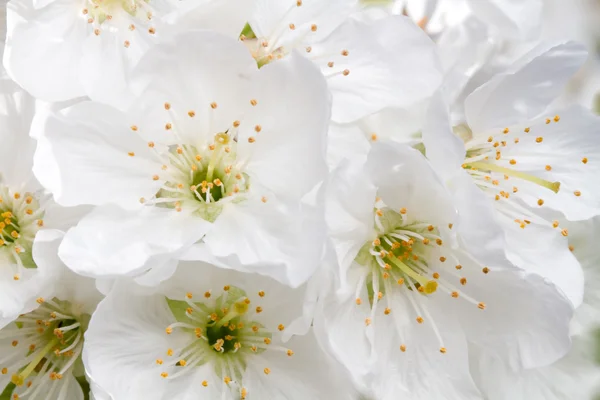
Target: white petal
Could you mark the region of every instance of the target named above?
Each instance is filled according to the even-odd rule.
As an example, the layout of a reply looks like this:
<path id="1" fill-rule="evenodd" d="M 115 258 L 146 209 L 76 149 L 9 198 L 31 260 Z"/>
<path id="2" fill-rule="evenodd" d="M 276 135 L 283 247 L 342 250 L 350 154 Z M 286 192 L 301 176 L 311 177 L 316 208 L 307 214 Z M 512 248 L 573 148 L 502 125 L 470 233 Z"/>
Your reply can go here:
<path id="1" fill-rule="evenodd" d="M 161 399 L 167 388 L 167 381 L 160 377 L 160 366 L 155 363 L 157 354 L 164 354 L 166 359 L 167 350 L 173 346 L 173 336 L 165 335 L 165 328 L 175 320 L 162 296 L 133 296 L 125 294 L 123 289 L 115 291 L 100 303 L 93 315 L 85 337 L 86 345 L 84 349 L 83 358 L 87 372 L 95 382 L 115 400 Z"/>
<path id="2" fill-rule="evenodd" d="M 539 29 L 541 21 L 543 4 L 542 0 L 469 0 L 469 5 L 475 15 L 485 23 L 494 27 L 504 36 L 516 39 L 522 39 L 532 36 Z"/>
<path id="3" fill-rule="evenodd" d="M 444 101 L 441 92 L 436 92 L 432 99 L 426 114 L 426 118 L 423 128 L 423 140 L 426 150 L 426 154 L 436 172 L 446 181 L 456 175 L 465 158 L 466 152 L 464 144 L 452 131 L 448 107 Z"/>
<path id="4" fill-rule="evenodd" d="M 196 259 L 216 263 L 220 266 L 246 272 L 252 272 L 271 277 L 282 283 L 293 287 L 297 287 L 308 280 L 320 263 L 325 242 L 325 225 L 322 206 L 303 203 L 290 205 L 278 201 L 277 197 L 271 197 L 264 203 L 259 199 L 251 198 L 239 203 L 226 205 L 222 213 L 204 239 L 202 244 L 183 256 L 187 259 Z"/>
<path id="5" fill-rule="evenodd" d="M 483 132 L 490 129 L 507 127 L 526 119 L 535 117 L 545 109 L 560 93 L 566 83 L 581 66 L 588 56 L 584 46 L 572 42 L 568 42 L 550 47 L 546 44 L 536 47 L 514 64 L 512 68 L 505 72 L 499 74 L 473 92 L 466 100 L 465 105 L 466 116 L 471 129 L 476 132 Z"/>
<path id="6" fill-rule="evenodd" d="M 370 23 L 364 23 L 353 20 L 348 20 L 322 42 L 314 45 L 308 57 L 314 60 L 327 78 L 333 97 L 332 119 L 336 122 L 344 123 L 353 121 L 388 107 L 406 107 L 430 95 L 441 83 L 442 75 L 434 44 L 422 30 L 406 17 L 396 16 Z M 341 55 L 344 50 L 349 51 L 347 56 Z M 333 67 L 329 67 L 328 62 L 334 62 Z"/>
<path id="7" fill-rule="evenodd" d="M 202 219 L 167 209 L 152 207 L 143 207 L 137 212 L 124 210 L 113 206 L 98 207 L 83 219 L 78 225 L 68 231 L 59 249 L 59 255 L 68 267 L 77 273 L 86 276 L 105 278 L 121 276 L 136 276 L 151 268 L 169 268 L 171 258 L 177 258 L 177 254 L 201 238 L 211 225 Z M 164 278 L 163 274 L 157 274 L 157 278 Z"/>
<path id="8" fill-rule="evenodd" d="M 397 334 L 398 324 L 390 318 L 396 313 L 401 313 L 410 306 L 406 299 L 403 300 L 404 308 L 397 298 L 389 316 L 380 315 L 375 322 L 376 336 L 376 347 L 379 358 L 377 364 L 378 368 L 374 373 L 374 383 L 376 398 L 392 400 L 402 396 L 417 400 L 441 399 L 458 400 L 468 399 L 473 400 L 481 398 L 469 372 L 467 343 L 463 331 L 456 321 L 454 313 L 429 302 L 422 302 L 427 305 L 431 318 L 426 318 L 422 324 L 417 324 L 412 318 L 400 325 L 401 339 Z M 439 341 L 432 328 L 432 324 L 436 324 L 443 342 Z M 402 352 L 399 348 L 401 344 L 406 345 L 406 351 Z M 442 353 L 439 348 L 443 345 L 446 352 Z"/>
<path id="9" fill-rule="evenodd" d="M 297 6 L 295 1 L 285 2 L 277 0 L 257 0 L 255 10 L 249 18 L 249 23 L 257 37 L 268 39 L 271 46 L 289 48 L 300 41 L 311 42 L 317 41 L 325 37 L 338 27 L 348 16 L 353 9 L 356 0 L 333 0 L 325 2 L 318 0 L 303 0 L 301 6 Z M 289 28 L 290 22 L 295 25 L 294 31 Z M 310 30 L 313 24 L 317 26 L 317 31 Z"/>
<path id="10" fill-rule="evenodd" d="M 25 0 L 11 1 L 7 8 L 8 22 L 7 42 L 4 54 L 4 65 L 10 76 L 34 96 L 49 101 L 61 101 L 84 95 L 84 91 L 79 79 L 79 65 L 81 58 L 83 41 L 87 34 L 88 27 L 79 14 L 81 10 L 70 0 L 54 0 L 45 7 L 37 10 Z"/>
<path id="11" fill-rule="evenodd" d="M 36 109 L 34 99 L 11 80 L 7 78 L 0 78 L 0 171 L 3 183 L 10 187 L 21 189 L 22 185 L 28 184 L 28 189 L 36 190 L 38 188 L 31 172 L 35 142 L 28 135 L 31 122 Z"/>
<path id="12" fill-rule="evenodd" d="M 63 234 L 53 230 L 43 230 L 37 233 L 32 251 L 32 255 L 38 267 L 34 269 L 24 269 L 19 280 L 15 280 L 12 266 L 7 263 L 0 268 L 0 329 L 20 315 L 31 311 L 38 307 L 37 298 L 51 298 L 55 289 L 54 285 L 63 265 L 55 254 Z"/>
<path id="13" fill-rule="evenodd" d="M 332 172 L 331 181 L 328 191 L 326 207 L 326 219 L 329 231 L 338 260 L 343 271 L 347 270 L 363 245 L 367 242 L 375 239 L 373 212 L 376 195 L 376 188 L 371 181 L 368 175 L 364 173 L 364 164 L 345 162 Z"/>
<path id="14" fill-rule="evenodd" d="M 504 160 L 514 159 L 517 163 L 509 168 L 527 173 L 551 182 L 560 182 L 560 190 L 555 193 L 537 184 L 517 179 L 515 184 L 523 194 L 522 199 L 532 208 L 539 209 L 538 200 L 544 200 L 543 206 L 559 211 L 569 220 L 584 220 L 600 214 L 600 187 L 594 183 L 600 173 L 600 143 L 598 139 L 600 131 L 600 118 L 582 107 L 575 106 L 558 113 L 558 123 L 554 114 L 530 122 L 530 133 L 522 134 L 522 128 L 517 130 L 521 139 L 518 144 L 508 146 L 501 151 Z"/>
<path id="15" fill-rule="evenodd" d="M 246 170 L 250 177 L 273 192 L 279 197 L 297 201 L 323 179 L 327 172 L 325 160 L 326 137 L 329 121 L 330 102 L 326 83 L 317 69 L 307 60 L 294 53 L 289 57 L 265 66 L 257 74 L 253 89 L 258 103 L 245 117 L 240 128 L 238 149 L 241 160 L 247 158 Z M 247 142 L 250 137 L 256 138 L 254 143 Z M 288 94 L 282 97 L 283 92 Z"/>
<path id="16" fill-rule="evenodd" d="M 503 224 L 506 233 L 508 258 L 516 265 L 524 270 L 538 274 L 546 278 L 557 286 L 572 303 L 575 308 L 582 304 L 584 292 L 584 276 L 581 266 L 573 254 L 569 251 L 567 238 L 561 234 L 561 230 L 550 227 L 542 227 L 531 224 L 522 229 L 516 224 L 509 220 Z"/>
<path id="17" fill-rule="evenodd" d="M 469 295 L 486 305 L 485 310 L 481 310 L 476 306 L 465 301 L 457 302 L 457 311 L 460 312 L 462 324 L 469 340 L 483 349 L 504 359 L 514 369 L 535 367 L 552 363 L 566 354 L 570 347 L 569 322 L 573 313 L 573 309 L 569 301 L 558 291 L 556 287 L 538 275 L 512 271 L 492 270 L 486 274 L 471 275 L 467 284 Z"/>
<path id="18" fill-rule="evenodd" d="M 53 193 L 56 200 L 60 205 L 71 206 L 85 204 L 97 205 L 109 203 L 117 204 L 127 208 L 137 208 L 141 197 L 150 198 L 159 191 L 162 181 L 152 179 L 161 172 L 160 164 L 154 160 L 154 155 L 140 136 L 131 131 L 126 114 L 99 103 L 81 102 L 66 110 L 63 115 L 57 114 L 39 115 L 43 122 L 33 124 L 44 131 L 39 136 L 38 148 L 34 160 L 34 172 L 42 184 Z"/>
<path id="19" fill-rule="evenodd" d="M 407 208 L 409 217 L 419 221 L 427 221 L 435 225 L 445 226 L 454 221 L 456 213 L 449 194 L 425 158 L 416 150 L 398 143 L 378 141 L 374 143 L 367 162 L 367 170 L 378 190 L 378 194 L 388 206 L 396 210 Z"/>
<path id="20" fill-rule="evenodd" d="M 135 124 L 139 126 L 139 130 L 156 138 L 161 138 L 160 143 L 181 143 L 183 137 L 186 143 L 203 146 L 208 139 L 212 142 L 214 135 L 220 132 L 224 132 L 231 128 L 234 121 L 241 120 L 247 108 L 251 108 L 250 102 L 254 95 L 249 89 L 250 82 L 249 77 L 258 71 L 256 63 L 243 44 L 226 36 L 211 31 L 189 31 L 177 35 L 153 47 L 142 59 L 132 73 L 131 86 L 137 98 L 132 107 L 138 119 Z M 172 123 L 174 133 L 167 135 L 165 128 L 165 123 Z M 170 111 L 164 108 L 165 103 L 170 103 Z M 191 110 L 196 114 L 192 119 L 188 114 Z"/>
<path id="21" fill-rule="evenodd" d="M 162 28 L 163 35 L 170 35 L 177 31 L 182 31 L 196 29 L 204 29 L 213 31 L 224 34 L 234 39 L 238 38 L 244 27 L 251 12 L 255 7 L 255 1 L 245 1 L 241 3 L 236 0 L 226 0 L 224 1 L 182 2 L 182 4 L 174 11 L 163 18 L 164 22 L 169 25 Z"/>

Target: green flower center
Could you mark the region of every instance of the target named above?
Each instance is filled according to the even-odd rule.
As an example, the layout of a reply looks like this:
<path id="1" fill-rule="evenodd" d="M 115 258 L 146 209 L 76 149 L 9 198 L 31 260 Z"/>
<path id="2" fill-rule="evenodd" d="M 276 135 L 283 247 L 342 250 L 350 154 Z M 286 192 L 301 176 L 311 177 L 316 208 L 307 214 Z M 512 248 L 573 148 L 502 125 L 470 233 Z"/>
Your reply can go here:
<path id="1" fill-rule="evenodd" d="M 63 380 L 66 374 L 73 373 L 74 368 L 82 368 L 80 355 L 83 348 L 83 334 L 89 322 L 90 315 L 76 312 L 70 303 L 55 298 L 47 302 L 40 298 L 36 301 L 41 305 L 36 310 L 20 317 L 13 323 L 0 331 L 0 340 L 6 341 L 7 352 L 10 356 L 3 359 L 8 363 L 0 366 L 3 375 L 11 374 L 11 381 L 15 386 L 13 397 L 22 398 L 46 390 L 48 398 L 53 398 L 58 395 L 59 386 L 52 383 Z M 43 389 L 46 384 L 49 388 Z"/>
<path id="2" fill-rule="evenodd" d="M 186 208 L 192 209 L 195 214 L 212 223 L 218 218 L 224 204 L 228 202 L 238 202 L 244 199 L 243 194 L 248 191 L 250 186 L 249 177 L 236 166 L 236 142 L 226 133 L 220 133 L 215 136 L 214 142 L 205 149 L 200 149 L 191 145 L 179 145 L 170 147 L 167 156 L 169 162 L 162 167 L 170 176 L 156 196 L 158 200 L 154 203 L 180 211 Z M 160 179 L 156 175 L 154 179 Z"/>
<path id="3" fill-rule="evenodd" d="M 23 193 L 15 192 L 4 186 L 0 186 L 0 255 L 11 264 L 15 265 L 15 280 L 19 279 L 21 268 L 37 268 L 32 258 L 31 253 L 34 238 L 38 231 L 43 225 L 43 221 L 44 211 L 35 195 L 31 193 Z"/>

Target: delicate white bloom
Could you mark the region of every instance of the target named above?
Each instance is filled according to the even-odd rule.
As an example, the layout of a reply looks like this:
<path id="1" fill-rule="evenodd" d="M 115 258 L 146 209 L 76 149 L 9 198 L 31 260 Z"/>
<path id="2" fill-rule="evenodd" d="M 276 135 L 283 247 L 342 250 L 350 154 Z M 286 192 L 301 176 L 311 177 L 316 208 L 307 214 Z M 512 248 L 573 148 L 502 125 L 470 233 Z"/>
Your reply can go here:
<path id="1" fill-rule="evenodd" d="M 171 274 L 178 258 L 210 260 L 223 263 L 226 267 L 258 272 L 295 286 L 307 280 L 318 265 L 324 242 L 322 198 L 317 191 L 328 171 L 324 159 L 325 135 L 330 109 L 326 84 L 320 73 L 310 62 L 296 55 L 259 69 L 243 44 L 212 32 L 189 32 L 154 47 L 142 61 L 135 74 L 136 100 L 130 109 L 120 110 L 94 102 L 79 103 L 59 113 L 40 116 L 39 146 L 33 169 L 40 180 L 54 195 L 58 203 L 66 205 L 89 204 L 100 206 L 67 234 L 59 253 L 67 265 L 78 273 L 100 277 L 143 274 L 150 269 L 149 284 Z"/>
<path id="2" fill-rule="evenodd" d="M 600 276 L 600 254 L 597 250 L 595 242 L 588 239 L 596 237 L 600 231 L 600 219 L 596 218 L 583 223 L 572 223 L 568 225 L 570 230 L 569 241 L 575 254 L 583 267 L 586 279 L 586 290 L 583 302 L 576 312 L 571 327 L 573 346 L 569 353 L 562 359 L 551 365 L 523 371 L 514 371 L 500 360 L 491 356 L 481 360 L 473 367 L 478 370 L 479 384 L 482 390 L 490 400 L 512 399 L 517 400 L 568 400 L 572 399 L 591 400 L 595 398 L 600 388 L 600 367 L 596 363 L 597 345 L 597 329 L 600 325 L 600 288 L 598 284 Z"/>
<path id="3" fill-rule="evenodd" d="M 377 399 L 391 399 L 404 395 L 417 399 L 475 399 L 480 397 L 468 370 L 468 344 L 502 358 L 516 368 L 527 368 L 552 362 L 565 354 L 569 347 L 568 322 L 572 314 L 572 307 L 556 288 L 538 276 L 524 273 L 506 261 L 501 252 L 482 252 L 476 255 L 467 249 L 483 243 L 475 236 L 494 224 L 481 215 L 475 226 L 457 214 L 451 198 L 425 159 L 418 151 L 397 143 L 380 141 L 374 143 L 365 165 L 344 163 L 334 173 L 327 206 L 327 219 L 340 267 L 337 274 L 339 282 L 326 285 L 319 298 L 319 312 L 314 324 L 325 345 L 352 373 L 358 382 Z M 475 237 L 467 248 L 464 243 L 464 231 L 470 231 Z"/>
<path id="4" fill-rule="evenodd" d="M 208 0 L 199 5 L 192 1 L 162 0 L 11 0 L 8 4 L 8 30 L 4 64 L 10 76 L 34 96 L 49 101 L 61 101 L 86 95 L 100 101 L 115 102 L 118 96 L 126 96 L 124 90 L 132 69 L 146 51 L 162 37 L 169 37 L 173 32 L 191 25 L 185 18 L 193 18 L 196 23 L 194 27 L 216 29 L 230 33 L 235 37 L 241 32 L 246 18 L 238 13 L 248 12 L 253 1 L 243 2 Z M 181 13 L 189 14 L 184 18 L 180 17 Z"/>
<path id="5" fill-rule="evenodd" d="M 583 279 L 579 264 L 569 251 L 567 242 L 568 230 L 547 213 L 550 209 L 558 211 L 570 220 L 584 220 L 600 213 L 600 192 L 594 182 L 600 172 L 600 164 L 594 160 L 600 157 L 600 143 L 597 139 L 599 119 L 588 111 L 575 106 L 564 110 L 550 112 L 545 110 L 585 59 L 586 53 L 580 45 L 567 43 L 548 48 L 544 46 L 535 49 L 508 71 L 497 76 L 473 92 L 465 101 L 466 122 L 454 128 L 455 134 L 450 131 L 447 120 L 432 118 L 424 131 L 424 139 L 428 156 L 456 195 L 462 200 L 456 203 L 465 210 L 477 204 L 480 212 L 496 220 L 504 234 L 509 259 L 517 265 L 550 278 L 566 293 L 577 307 L 581 302 Z"/>
<path id="6" fill-rule="evenodd" d="M 0 387 L 4 388 L 11 381 L 15 386 L 11 398 L 17 399 L 38 400 L 46 399 L 69 400 L 84 399 L 84 394 L 76 378 L 85 376 L 81 359 L 84 340 L 84 336 L 90 317 L 101 297 L 100 293 L 96 291 L 93 281 L 76 275 L 64 267 L 52 269 L 45 297 L 37 297 L 35 309 L 21 315 L 0 330 Z M 50 236 L 44 246 L 48 247 L 48 254 L 53 253 L 54 266 L 61 265 L 56 254 L 61 234 Z"/>
<path id="7" fill-rule="evenodd" d="M 29 137 L 29 129 L 36 107 L 35 100 L 7 78 L 1 78 L 0 83 L 0 263 L 0 328 L 23 312 L 27 312 L 36 306 L 35 299 L 44 292 L 54 258 L 52 252 L 48 253 L 45 234 L 57 229 L 65 229 L 77 220 L 77 213 L 57 206 L 49 195 L 44 192 L 31 171 L 36 142 Z"/>
<path id="8" fill-rule="evenodd" d="M 307 330 L 303 314 L 304 288 L 292 290 L 268 278 L 218 269 L 208 265 L 183 263 L 171 280 L 167 281 L 153 294 L 137 293 L 126 287 L 117 287 L 99 306 L 93 316 L 86 337 L 84 360 L 88 372 L 94 381 L 116 400 L 189 399 L 273 399 L 350 398 L 349 386 L 345 385 L 324 355 L 320 353 L 313 335 L 288 337 Z"/>
<path id="9" fill-rule="evenodd" d="M 373 22 L 361 22 L 349 17 L 356 10 L 357 0 L 334 0 L 330 1 L 312 0 L 257 0 L 257 6 L 248 21 L 257 39 L 248 45 L 260 65 L 282 58 L 297 49 L 320 68 L 327 81 L 333 97 L 332 121 L 341 123 L 350 122 L 387 107 L 407 106 L 430 95 L 442 83 L 434 44 L 419 28 L 404 17 L 392 17 Z"/>

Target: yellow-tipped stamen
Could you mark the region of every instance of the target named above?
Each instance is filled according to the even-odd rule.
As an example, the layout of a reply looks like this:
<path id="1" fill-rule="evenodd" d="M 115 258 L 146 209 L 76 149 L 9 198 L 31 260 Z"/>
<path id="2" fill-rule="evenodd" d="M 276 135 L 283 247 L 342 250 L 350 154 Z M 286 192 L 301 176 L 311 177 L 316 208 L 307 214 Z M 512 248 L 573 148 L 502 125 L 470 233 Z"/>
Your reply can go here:
<path id="1" fill-rule="evenodd" d="M 506 175 L 525 180 L 536 184 L 551 190 L 556 193 L 558 193 L 560 186 L 560 182 L 551 182 L 526 173 L 499 166 L 498 165 L 482 162 L 473 162 L 464 164 L 465 169 L 467 167 L 474 169 L 502 173 Z"/>

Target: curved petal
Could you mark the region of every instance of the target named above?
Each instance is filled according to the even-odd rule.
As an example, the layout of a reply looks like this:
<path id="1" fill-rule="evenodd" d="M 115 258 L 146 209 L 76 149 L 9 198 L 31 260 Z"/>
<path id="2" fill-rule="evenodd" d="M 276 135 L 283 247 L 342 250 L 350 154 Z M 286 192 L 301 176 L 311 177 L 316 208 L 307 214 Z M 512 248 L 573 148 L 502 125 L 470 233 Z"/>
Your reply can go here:
<path id="1" fill-rule="evenodd" d="M 423 140 L 426 150 L 426 155 L 436 172 L 446 181 L 454 177 L 458 172 L 465 159 L 466 152 L 464 143 L 460 139 L 452 130 L 449 113 L 448 106 L 443 99 L 442 93 L 438 91 L 432 98 L 426 114 L 425 122 L 423 128 Z"/>
<path id="2" fill-rule="evenodd" d="M 392 332 L 397 332 L 398 326 L 389 316 L 382 316 L 376 320 L 376 343 L 376 350 L 379 357 L 377 364 L 379 368 L 373 372 L 376 398 L 390 400 L 404 396 L 417 400 L 441 399 L 456 400 L 475 400 L 481 398 L 469 372 L 467 340 L 453 313 L 446 309 L 431 304 L 427 306 L 431 317 L 422 324 L 416 324 L 414 320 L 402 325 L 399 331 L 402 338 Z M 391 313 L 402 312 L 402 308 L 396 306 Z M 437 336 L 432 324 L 437 327 L 439 336 Z M 400 345 L 405 345 L 405 351 L 400 350 Z M 445 353 L 440 352 L 440 347 L 445 347 Z M 406 309 L 411 306 L 406 303 Z"/>
<path id="3" fill-rule="evenodd" d="M 22 89 L 13 81 L 3 76 L 0 80 L 0 173 L 2 183 L 10 187 L 20 188 L 26 183 L 33 190 L 38 190 L 37 182 L 30 182 L 34 181 L 31 169 L 35 147 L 35 141 L 28 135 L 33 116 L 36 110 L 35 99 Z"/>
<path id="4" fill-rule="evenodd" d="M 100 278 L 108 278 L 122 276 L 136 276 L 152 268 L 169 268 L 169 261 L 198 240 L 210 229 L 210 224 L 202 219 L 167 209 L 152 207 L 144 207 L 136 212 L 124 210 L 114 206 L 104 206 L 97 208 L 81 220 L 78 225 L 68 231 L 58 251 L 60 257 L 70 269 L 81 275 Z M 165 277 L 161 274 L 157 274 L 158 280 Z"/>
<path id="5" fill-rule="evenodd" d="M 406 107 L 430 95 L 440 86 L 442 79 L 441 69 L 434 44 L 422 30 L 406 17 L 395 16 L 369 23 L 365 23 L 350 19 L 321 42 L 313 44 L 308 57 L 314 60 L 320 67 L 328 82 L 333 98 L 332 120 L 336 122 L 344 123 L 351 122 L 388 107 Z"/>
<path id="6" fill-rule="evenodd" d="M 215 263 L 220 266 L 244 272 L 253 272 L 270 277 L 292 287 L 297 287 L 309 279 L 320 264 L 323 254 L 325 242 L 325 224 L 323 214 L 322 198 L 317 204 L 307 201 L 297 204 L 288 204 L 281 202 L 275 197 L 271 197 L 265 202 L 255 198 L 251 198 L 236 204 L 228 204 L 200 245 L 183 256 L 186 259 L 197 259 Z"/>
<path id="7" fill-rule="evenodd" d="M 71 0 L 55 0 L 38 10 L 27 0 L 15 0 L 10 2 L 7 8 L 7 17 L 8 23 L 7 41 L 4 53 L 4 66 L 11 77 L 35 97 L 48 101 L 63 101 L 86 94 L 79 80 L 79 64 L 82 54 L 83 43 L 89 28 L 80 15 L 81 9 L 75 6 Z"/>
<path id="8" fill-rule="evenodd" d="M 161 137 L 160 143 L 186 143 L 202 147 L 218 133 L 227 131 L 232 128 L 233 121 L 241 121 L 244 125 L 244 114 L 249 111 L 254 94 L 250 90 L 251 78 L 258 70 L 256 63 L 243 44 L 224 35 L 209 31 L 187 31 L 164 40 L 145 54 L 132 72 L 131 87 L 136 99 L 130 110 L 134 113 L 139 131 L 157 138 Z M 173 126 L 172 133 L 164 131 L 167 123 Z M 165 103 L 169 104 L 168 109 L 164 107 Z"/>
<path id="9" fill-rule="evenodd" d="M 532 36 L 540 27 L 542 15 L 543 4 L 542 0 L 468 0 L 469 5 L 475 15 L 484 22 L 498 30 L 503 36 L 515 39 L 523 39 Z"/>
<path id="10" fill-rule="evenodd" d="M 545 110 L 548 105 L 557 98 L 566 83 L 582 65 L 587 58 L 587 52 L 584 46 L 573 42 L 569 42 L 549 47 L 546 43 L 532 50 L 505 72 L 499 74 L 473 92 L 465 101 L 465 110 L 468 123 L 472 130 L 477 133 L 484 134 L 488 130 L 507 127 L 524 120 L 533 118 Z"/>
<path id="11" fill-rule="evenodd" d="M 308 192 L 326 176 L 327 170 L 325 159 L 326 138 L 330 113 L 330 105 L 326 82 L 315 67 L 307 60 L 295 53 L 289 57 L 265 66 L 256 75 L 252 91 L 258 104 L 245 115 L 239 132 L 239 156 L 242 160 L 247 158 L 246 170 L 250 177 L 273 192 L 279 197 L 296 201 Z M 291 94 L 282 97 L 282 91 Z"/>
<path id="12" fill-rule="evenodd" d="M 398 210 L 406 208 L 411 219 L 419 221 L 427 221 L 435 225 L 444 227 L 453 222 L 456 216 L 456 212 L 449 193 L 447 191 L 425 157 L 418 151 L 404 145 L 388 141 L 377 141 L 373 145 L 367 161 L 366 170 L 372 178 L 372 182 L 378 189 L 378 194 L 389 207 Z"/>
<path id="13" fill-rule="evenodd" d="M 255 8 L 256 0 L 240 2 L 236 0 L 215 1 L 209 0 L 197 2 L 193 1 L 187 2 L 183 2 L 171 13 L 165 16 L 163 20 L 167 25 L 163 28 L 162 32 L 166 31 L 166 35 L 171 35 L 175 32 L 197 29 L 205 29 L 221 33 L 235 39 L 239 37 L 248 19 L 248 17 Z"/>
<path id="14" fill-rule="evenodd" d="M 566 354 L 570 347 L 569 322 L 573 314 L 573 308 L 569 301 L 562 295 L 556 287 L 540 276 L 523 272 L 493 269 L 485 274 L 475 274 L 469 277 L 468 288 L 471 297 L 485 303 L 485 309 L 481 311 L 477 306 L 466 301 L 458 302 L 456 310 L 469 341 L 480 347 L 486 353 L 494 354 L 506 361 L 514 371 L 523 368 L 532 368 L 552 363 Z M 470 261 L 460 260 L 466 266 Z"/>
<path id="15" fill-rule="evenodd" d="M 152 197 L 161 188 L 162 182 L 152 178 L 161 172 L 160 162 L 154 161 L 154 154 L 143 139 L 132 131 L 126 115 L 111 107 L 91 102 L 81 102 L 64 111 L 64 115 L 51 113 L 39 115 L 41 122 L 34 122 L 34 127 L 43 130 L 39 137 L 38 147 L 34 159 L 34 172 L 42 184 L 53 193 L 56 201 L 61 205 L 70 206 L 85 204 L 98 205 L 111 203 L 132 209 L 138 208 L 140 197 Z"/>
<path id="16" fill-rule="evenodd" d="M 96 384 L 115 400 L 123 400 L 162 399 L 167 387 L 167 381 L 160 377 L 161 367 L 156 364 L 156 355 L 163 352 L 172 347 L 173 337 L 165 334 L 164 328 L 171 324 L 174 318 L 162 296 L 129 296 L 124 288 L 116 289 L 100 303 L 92 316 L 88 329 L 85 334 L 85 345 L 83 353 L 83 359 L 86 370 Z"/>
<path id="17" fill-rule="evenodd" d="M 373 211 L 376 197 L 376 188 L 370 180 L 368 175 L 364 173 L 364 164 L 360 163 L 353 164 L 347 161 L 339 166 L 331 175 L 326 202 L 326 219 L 328 227 L 328 232 L 331 239 L 342 271 L 346 271 L 358 253 L 361 247 L 367 242 L 375 239 Z M 342 281 L 346 280 L 342 277 Z"/>
<path id="18" fill-rule="evenodd" d="M 558 287 L 571 302 L 575 308 L 579 307 L 583 301 L 584 291 L 584 277 L 581 265 L 569 249 L 567 238 L 563 236 L 560 229 L 532 224 L 523 229 L 508 220 L 503 224 L 506 233 L 507 245 L 507 257 L 517 266 L 529 272 L 535 273 L 546 278 Z"/>
<path id="19" fill-rule="evenodd" d="M 56 255 L 57 249 L 63 234 L 54 230 L 42 230 L 37 233 L 32 251 L 32 255 L 38 267 L 34 269 L 24 269 L 18 280 L 14 279 L 13 268 L 5 263 L 0 270 L 0 329 L 20 315 L 36 309 L 39 305 L 35 299 L 42 298 L 51 298 L 55 290 L 55 284 L 60 275 L 60 270 L 63 265 Z"/>
<path id="20" fill-rule="evenodd" d="M 311 42 L 318 41 L 332 32 L 349 16 L 357 2 L 356 0 L 333 0 L 325 2 L 318 0 L 304 0 L 299 3 L 293 1 L 287 2 L 276 0 L 256 0 L 256 6 L 248 19 L 253 31 L 257 37 L 267 39 L 272 47 L 292 47 L 299 42 Z M 289 29 L 289 23 L 295 24 L 295 29 Z M 312 25 L 317 25 L 317 29 L 312 31 Z"/>
<path id="21" fill-rule="evenodd" d="M 540 208 L 538 201 L 542 198 L 544 208 L 548 207 L 563 213 L 568 220 L 585 220 L 600 214 L 600 187 L 594 183 L 600 173 L 600 118 L 582 107 L 574 106 L 546 118 L 541 118 L 530 122 L 529 133 L 522 133 L 523 129 L 515 129 L 520 139 L 518 144 L 508 146 L 502 150 L 502 157 L 506 166 L 518 171 L 526 173 L 550 182 L 560 182 L 560 187 L 557 194 L 538 184 L 522 180 L 517 180 L 522 199 L 532 208 Z M 514 160 L 514 165 L 509 165 L 505 160 Z"/>

